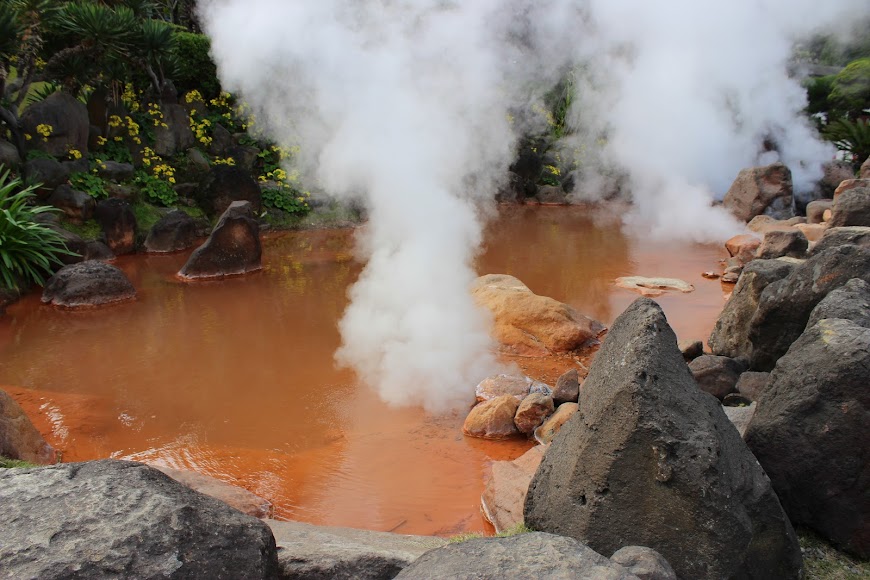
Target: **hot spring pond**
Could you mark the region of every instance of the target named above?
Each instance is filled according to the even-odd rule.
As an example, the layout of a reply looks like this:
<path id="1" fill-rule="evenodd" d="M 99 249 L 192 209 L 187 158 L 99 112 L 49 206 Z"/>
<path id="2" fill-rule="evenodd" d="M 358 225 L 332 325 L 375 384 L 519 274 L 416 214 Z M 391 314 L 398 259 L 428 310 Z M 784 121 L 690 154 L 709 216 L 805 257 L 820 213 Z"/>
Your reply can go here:
<path id="1" fill-rule="evenodd" d="M 351 372 L 334 369 L 332 356 L 340 342 L 336 323 L 346 305 L 346 290 L 361 270 L 352 257 L 353 231 L 337 230 L 277 234 L 265 237 L 263 273 L 219 282 L 184 284 L 173 277 L 189 254 L 126 257 L 117 261 L 140 292 L 134 303 L 84 312 L 63 312 L 41 304 L 35 294 L 12 306 L 0 321 L 0 382 L 21 404 L 66 462 L 110 457 L 130 459 L 192 469 L 246 488 L 274 502 L 276 517 L 321 524 L 406 533 L 448 535 L 487 528 L 479 512 L 479 500 L 491 461 L 516 458 L 531 445 L 525 441 L 489 442 L 462 436 L 463 414 L 434 418 L 417 409 L 390 409 L 368 388 L 357 385 Z M 500 218 L 488 228 L 485 250 L 478 262 L 478 273 L 507 273 L 522 279 L 533 291 L 569 303 L 582 312 L 608 324 L 638 295 L 614 286 L 614 278 L 627 275 L 678 277 L 696 285 L 691 294 L 668 293 L 658 299 L 680 338 L 706 338 L 724 303 L 725 286 L 701 277 L 704 270 L 716 270 L 724 252 L 719 245 L 656 244 L 623 235 L 614 219 L 593 220 L 589 208 L 520 207 L 503 209 Z M 575 361 L 564 359 L 515 359 L 530 375 L 552 382 Z"/>

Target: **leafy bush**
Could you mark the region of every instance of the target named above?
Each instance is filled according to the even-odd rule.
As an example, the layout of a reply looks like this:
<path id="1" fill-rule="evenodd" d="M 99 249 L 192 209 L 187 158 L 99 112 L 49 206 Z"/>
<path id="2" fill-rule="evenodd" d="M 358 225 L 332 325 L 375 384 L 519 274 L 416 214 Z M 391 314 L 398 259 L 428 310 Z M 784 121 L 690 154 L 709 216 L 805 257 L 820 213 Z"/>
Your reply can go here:
<path id="1" fill-rule="evenodd" d="M 264 206 L 271 208 L 277 209 L 289 214 L 303 214 L 309 212 L 309 207 L 305 195 L 298 192 L 288 186 L 272 188 L 265 189 L 262 193 L 262 202 Z"/>
<path id="2" fill-rule="evenodd" d="M 63 265 L 58 256 L 72 254 L 67 249 L 60 234 L 42 224 L 36 222 L 35 218 L 39 214 L 56 210 L 50 207 L 29 205 L 34 196 L 35 185 L 22 189 L 20 179 L 9 180 L 9 170 L 0 173 L 0 284 L 9 289 L 19 289 L 19 283 L 35 283 L 43 285 L 45 281 L 45 275 L 53 265 Z"/>
<path id="3" fill-rule="evenodd" d="M 861 114 L 864 109 L 870 108 L 870 58 L 864 58 L 852 62 L 834 77 L 829 99 L 838 111 L 853 118 Z"/>
<path id="4" fill-rule="evenodd" d="M 178 195 L 170 183 L 143 171 L 137 171 L 134 177 L 134 181 L 141 189 L 149 201 L 166 206 L 170 206 L 178 202 Z"/>
<path id="5" fill-rule="evenodd" d="M 220 85 L 218 80 L 216 67 L 209 54 L 210 48 L 210 39 L 205 35 L 186 32 L 177 32 L 175 36 L 175 56 L 176 64 L 174 82 L 181 93 L 191 90 L 200 90 L 206 99 L 216 98 L 220 93 Z"/>
<path id="6" fill-rule="evenodd" d="M 831 105 L 829 98 L 834 85 L 835 75 L 826 76 L 808 79 L 805 84 L 808 100 L 807 112 L 812 115 L 830 111 Z"/>
<path id="7" fill-rule="evenodd" d="M 69 180 L 70 184 L 74 189 L 88 194 L 95 199 L 103 199 L 108 198 L 108 193 L 105 188 L 105 183 L 102 178 L 94 174 L 85 172 L 77 172 L 70 175 Z"/>

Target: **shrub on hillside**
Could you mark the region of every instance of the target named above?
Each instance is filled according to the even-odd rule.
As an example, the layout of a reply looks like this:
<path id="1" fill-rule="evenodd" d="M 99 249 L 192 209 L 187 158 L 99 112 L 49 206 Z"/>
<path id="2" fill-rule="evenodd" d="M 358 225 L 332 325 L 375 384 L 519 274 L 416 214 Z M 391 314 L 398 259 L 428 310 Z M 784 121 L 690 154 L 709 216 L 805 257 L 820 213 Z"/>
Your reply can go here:
<path id="1" fill-rule="evenodd" d="M 210 48 L 210 40 L 206 35 L 187 32 L 177 32 L 175 49 L 176 63 L 174 82 L 181 94 L 191 90 L 199 90 L 206 99 L 216 98 L 220 93 L 220 84 L 218 80 L 216 67 L 209 54 Z"/>

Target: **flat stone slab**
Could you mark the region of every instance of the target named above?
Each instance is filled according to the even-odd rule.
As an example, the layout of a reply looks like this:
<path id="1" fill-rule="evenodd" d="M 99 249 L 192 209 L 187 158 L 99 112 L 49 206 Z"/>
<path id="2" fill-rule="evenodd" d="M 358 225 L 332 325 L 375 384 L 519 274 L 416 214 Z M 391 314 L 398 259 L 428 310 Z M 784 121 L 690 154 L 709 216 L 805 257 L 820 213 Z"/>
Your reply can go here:
<path id="1" fill-rule="evenodd" d="M 674 290 L 686 293 L 694 291 L 694 286 L 682 280 L 673 278 L 649 277 L 634 276 L 630 277 L 621 277 L 616 279 L 616 285 L 621 288 L 632 290 L 637 292 L 644 296 L 659 296 L 663 294 L 668 290 Z"/>
<path id="2" fill-rule="evenodd" d="M 224 482 L 213 477 L 188 470 L 179 470 L 157 465 L 152 466 L 175 480 L 196 491 L 217 499 L 246 514 L 260 519 L 272 517 L 273 507 L 269 501 L 243 488 Z"/>
<path id="3" fill-rule="evenodd" d="M 307 523 L 264 520 L 271 529 L 278 548 L 278 559 L 281 572 L 285 578 L 316 578 L 373 580 L 394 578 L 399 572 L 427 551 L 447 545 L 446 540 L 437 537 L 404 535 L 347 528 L 313 526 Z"/>

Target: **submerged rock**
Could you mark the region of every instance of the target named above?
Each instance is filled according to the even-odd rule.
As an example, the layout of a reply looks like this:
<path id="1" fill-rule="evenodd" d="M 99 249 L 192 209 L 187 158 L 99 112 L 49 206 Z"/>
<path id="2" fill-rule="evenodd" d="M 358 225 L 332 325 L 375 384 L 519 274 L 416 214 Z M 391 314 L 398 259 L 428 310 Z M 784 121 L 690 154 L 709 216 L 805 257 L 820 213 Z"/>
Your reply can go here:
<path id="1" fill-rule="evenodd" d="M 644 296 L 660 296 L 667 290 L 676 290 L 684 293 L 688 293 L 694 291 L 694 286 L 682 280 L 671 278 L 652 278 L 636 276 L 630 277 L 621 277 L 616 279 L 616 285 L 621 288 L 637 291 L 639 293 Z"/>
<path id="2" fill-rule="evenodd" d="M 132 300 L 136 297 L 136 291 L 131 282 L 119 268 L 101 261 L 89 260 L 79 263 L 65 266 L 52 276 L 46 284 L 42 297 L 42 302 L 66 308 L 81 308 L 105 305 Z"/>
<path id="3" fill-rule="evenodd" d="M 394 578 L 397 573 L 423 554 L 446 544 L 445 540 L 435 537 L 412 536 L 373 531 L 333 527 L 323 527 L 297 522 L 266 520 L 273 533 L 278 551 L 278 564 L 282 578 L 289 578 L 383 580 Z"/>
<path id="4" fill-rule="evenodd" d="M 574 539 L 545 533 L 526 533 L 506 538 L 479 538 L 449 545 L 427 552 L 398 574 L 397 579 L 449 579 L 500 580 L 508 578 L 605 578 L 609 580 L 633 580 L 637 578 L 621 565 L 614 562 Z"/>
<path id="5" fill-rule="evenodd" d="M 275 542 L 268 527 L 258 519 L 245 515 L 217 500 L 193 491 L 156 470 L 138 463 L 110 460 L 62 464 L 42 468 L 0 470 L 0 559 L 4 574 L 11 578 L 113 578 L 122 576 L 140 578 L 276 578 L 278 571 Z"/>
<path id="6" fill-rule="evenodd" d="M 746 433 L 746 441 L 772 481 L 784 508 L 793 522 L 810 527 L 838 545 L 863 558 L 870 556 L 870 464 L 867 445 L 870 437 L 870 329 L 845 319 L 823 319 L 804 332 L 783 357 L 778 360 L 767 387 L 759 398 L 758 407 Z"/>
<path id="7" fill-rule="evenodd" d="M 37 464 L 54 464 L 57 460 L 57 454 L 54 448 L 48 444 L 15 400 L 7 393 L 0 388 L 0 457 L 21 460 Z"/>
<path id="8" fill-rule="evenodd" d="M 179 470 L 161 466 L 152 466 L 182 484 L 198 492 L 217 499 L 246 514 L 260 519 L 272 517 L 273 507 L 269 501 L 240 487 L 226 483 L 215 478 L 189 470 Z"/>
<path id="9" fill-rule="evenodd" d="M 677 340 L 658 304 L 641 297 L 617 319 L 592 364 L 580 398 L 580 409 L 554 440 L 530 486 L 525 505 L 525 523 L 531 528 L 581 539 L 602 553 L 611 553 L 626 545 L 646 545 L 663 554 L 680 578 L 798 578 L 803 570 L 798 541 L 765 475 L 716 400 L 698 389 L 677 347 Z"/>
<path id="10" fill-rule="evenodd" d="M 537 445 L 515 460 L 511 461 L 497 461 L 493 463 L 491 476 L 488 480 L 481 498 L 481 508 L 485 517 L 494 527 L 497 533 L 501 533 L 511 529 L 518 525 L 523 523 L 523 513 L 525 498 L 532 478 L 542 460 L 547 448 L 545 445 Z"/>
<path id="11" fill-rule="evenodd" d="M 249 202 L 236 201 L 231 203 L 220 219 L 207 240 L 193 252 L 187 262 L 178 273 L 180 277 L 186 279 L 199 279 L 218 278 L 249 273 L 261 269 L 262 248 L 259 236 L 259 226 L 253 215 L 253 208 Z"/>
<path id="12" fill-rule="evenodd" d="M 519 434 L 514 420 L 519 404 L 517 398 L 511 395 L 504 395 L 482 402 L 474 407 L 466 418 L 463 427 L 463 433 L 470 436 L 488 439 L 505 439 Z"/>
<path id="13" fill-rule="evenodd" d="M 518 279 L 505 275 L 486 275 L 477 279 L 472 286 L 471 292 L 477 304 L 489 310 L 494 318 L 492 335 L 507 351 L 517 354 L 544 356 L 551 353 L 569 352 L 597 343 L 597 337 L 606 329 L 602 324 L 577 312 L 574 308 L 550 298 L 536 295 Z"/>
<path id="14" fill-rule="evenodd" d="M 777 219 L 786 219 L 794 216 L 794 207 L 791 171 L 781 163 L 777 163 L 767 166 L 742 169 L 726 194 L 722 205 L 727 209 L 738 219 L 747 222 L 759 215 L 767 215 Z"/>

